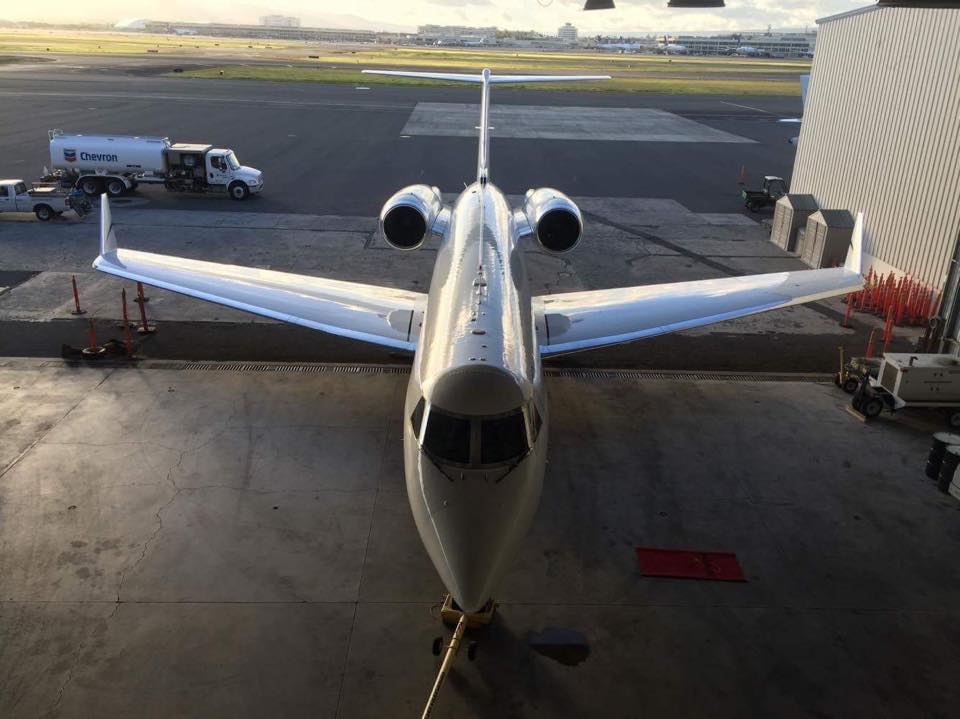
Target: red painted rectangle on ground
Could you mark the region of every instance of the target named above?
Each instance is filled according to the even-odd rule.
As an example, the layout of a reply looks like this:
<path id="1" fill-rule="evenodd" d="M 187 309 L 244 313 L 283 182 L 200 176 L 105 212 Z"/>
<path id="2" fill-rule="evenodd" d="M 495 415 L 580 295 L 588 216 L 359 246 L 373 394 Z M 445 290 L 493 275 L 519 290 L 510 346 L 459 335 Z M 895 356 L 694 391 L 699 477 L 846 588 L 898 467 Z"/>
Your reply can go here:
<path id="1" fill-rule="evenodd" d="M 646 576 L 744 582 L 747 581 L 734 552 L 705 552 L 693 550 L 683 550 L 637 547 L 635 551 L 640 564 L 642 574 Z"/>

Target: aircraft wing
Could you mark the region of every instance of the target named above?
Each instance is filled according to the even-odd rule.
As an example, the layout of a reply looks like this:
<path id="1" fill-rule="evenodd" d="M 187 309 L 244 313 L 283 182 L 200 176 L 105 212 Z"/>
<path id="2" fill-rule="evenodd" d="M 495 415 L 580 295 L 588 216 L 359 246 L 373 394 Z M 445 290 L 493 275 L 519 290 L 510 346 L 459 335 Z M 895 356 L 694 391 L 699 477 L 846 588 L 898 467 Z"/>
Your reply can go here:
<path id="1" fill-rule="evenodd" d="M 268 270 L 202 261 L 118 248 L 107 196 L 103 194 L 101 207 L 100 252 L 92 266 L 99 271 L 204 300 L 336 335 L 409 351 L 415 351 L 420 322 L 428 298 L 425 294 L 383 287 Z"/>
<path id="2" fill-rule="evenodd" d="M 787 272 L 540 296 L 533 299 L 539 330 L 541 355 L 547 356 L 616 344 L 714 323 L 861 290 L 864 283 L 862 275 L 862 213 L 858 218 L 845 266 L 836 268 Z"/>

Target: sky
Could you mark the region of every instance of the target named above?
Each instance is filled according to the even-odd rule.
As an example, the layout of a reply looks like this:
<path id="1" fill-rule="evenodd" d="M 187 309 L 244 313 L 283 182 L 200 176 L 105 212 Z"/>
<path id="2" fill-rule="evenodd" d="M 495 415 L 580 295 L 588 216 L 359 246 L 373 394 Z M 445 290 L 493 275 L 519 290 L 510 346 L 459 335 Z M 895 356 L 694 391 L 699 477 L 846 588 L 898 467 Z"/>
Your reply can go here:
<path id="1" fill-rule="evenodd" d="M 817 18 L 872 4 L 871 0 L 726 0 L 726 8 L 707 10 L 676 10 L 666 8 L 667 0 L 617 0 L 616 10 L 583 12 L 583 0 L 282 0 L 276 2 L 253 0 L 167 0 L 159 4 L 151 0 L 49 0 L 44 3 L 7 3 L 3 13 L 4 20 L 27 20 L 67 22 L 110 22 L 139 18 L 163 20 L 257 23 L 260 16 L 267 14 L 286 14 L 300 17 L 304 26 L 415 31 L 419 24 L 473 25 L 554 33 L 560 25 L 569 22 L 578 27 L 583 35 L 596 34 L 615 35 L 626 33 L 762 29 L 769 25 L 775 28 L 811 28 Z"/>

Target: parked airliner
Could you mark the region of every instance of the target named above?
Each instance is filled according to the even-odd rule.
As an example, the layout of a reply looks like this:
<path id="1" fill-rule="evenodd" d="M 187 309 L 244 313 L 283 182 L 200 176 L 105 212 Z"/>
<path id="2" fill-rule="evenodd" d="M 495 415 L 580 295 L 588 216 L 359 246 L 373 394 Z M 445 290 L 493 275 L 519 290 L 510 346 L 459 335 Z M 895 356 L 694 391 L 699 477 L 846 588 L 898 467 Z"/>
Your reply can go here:
<path id="1" fill-rule="evenodd" d="M 567 253 L 579 244 L 583 229 L 582 213 L 570 198 L 553 188 L 531 189 L 520 206 L 513 209 L 490 175 L 490 90 L 496 84 L 607 79 L 589 76 L 496 76 L 486 69 L 479 75 L 377 71 L 386 74 L 479 84 L 481 92 L 478 157 L 475 180 L 448 206 L 435 186 L 411 185 L 388 198 L 379 216 L 379 234 L 392 247 L 413 252 L 432 236 L 440 242 L 428 293 L 194 260 L 119 248 L 107 196 L 102 197 L 100 252 L 93 266 L 102 272 L 298 325 L 411 352 L 413 359 L 403 416 L 405 478 L 410 506 L 422 541 L 445 586 L 461 609 L 472 613 L 486 606 L 521 545 L 537 507 L 543 483 L 550 425 L 542 359 L 546 357 L 622 343 L 860 290 L 862 221 L 858 222 L 844 267 L 544 295 L 532 294 L 524 264 L 524 251 L 536 246 L 546 253 Z"/>

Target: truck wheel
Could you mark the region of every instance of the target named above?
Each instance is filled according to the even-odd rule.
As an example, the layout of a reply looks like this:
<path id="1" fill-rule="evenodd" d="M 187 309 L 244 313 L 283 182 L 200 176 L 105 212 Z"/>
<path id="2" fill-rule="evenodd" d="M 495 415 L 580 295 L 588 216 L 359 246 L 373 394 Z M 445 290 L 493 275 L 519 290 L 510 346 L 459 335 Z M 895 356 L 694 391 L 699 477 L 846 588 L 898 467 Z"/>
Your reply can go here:
<path id="1" fill-rule="evenodd" d="M 849 394 L 853 394 L 858 389 L 860 381 L 858 377 L 851 376 L 846 378 L 842 385 L 843 391 Z"/>
<path id="2" fill-rule="evenodd" d="M 960 408 L 953 408 L 948 410 L 947 411 L 947 422 L 949 426 L 953 429 L 960 428 Z"/>
<path id="3" fill-rule="evenodd" d="M 34 208 L 34 212 L 37 218 L 42 221 L 49 221 L 53 217 L 54 213 L 51 207 L 42 203 L 41 205 L 38 205 Z"/>
<path id="4" fill-rule="evenodd" d="M 870 397 L 861 404 L 860 411 L 866 417 L 871 419 L 879 416 L 883 408 L 883 401 L 878 397 Z"/>
<path id="5" fill-rule="evenodd" d="M 126 187 L 122 181 L 118 179 L 110 179 L 106 185 L 106 192 L 112 197 L 117 197 L 125 193 Z"/>
<path id="6" fill-rule="evenodd" d="M 101 190 L 101 182 L 94 178 L 84 178 L 80 184 L 80 189 L 88 196 L 94 197 L 100 194 Z"/>
<path id="7" fill-rule="evenodd" d="M 235 200 L 242 201 L 246 199 L 249 194 L 249 190 L 246 184 L 242 182 L 235 182 L 230 185 L 228 189 L 231 198 Z"/>

